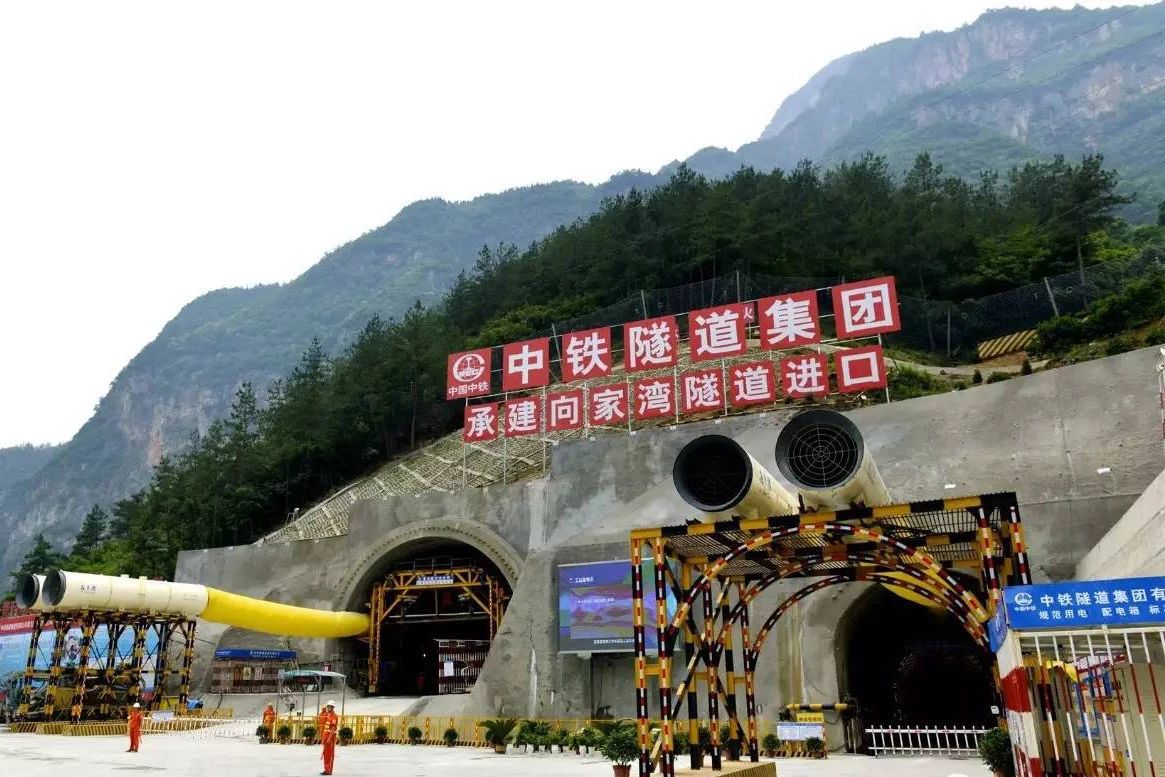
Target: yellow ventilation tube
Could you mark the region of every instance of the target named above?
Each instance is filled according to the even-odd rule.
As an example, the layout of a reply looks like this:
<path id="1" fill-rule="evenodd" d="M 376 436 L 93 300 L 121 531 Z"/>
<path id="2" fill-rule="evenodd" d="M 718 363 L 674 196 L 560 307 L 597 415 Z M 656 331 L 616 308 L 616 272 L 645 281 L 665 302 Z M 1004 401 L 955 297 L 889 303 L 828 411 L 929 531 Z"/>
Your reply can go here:
<path id="1" fill-rule="evenodd" d="M 35 579 L 18 587 L 23 599 L 22 606 L 38 605 L 46 609 L 134 612 L 202 618 L 208 621 L 278 636 L 333 638 L 360 636 L 370 631 L 370 618 L 362 613 L 319 610 L 265 601 L 213 589 L 202 585 L 61 571 L 48 573 L 41 586 Z"/>

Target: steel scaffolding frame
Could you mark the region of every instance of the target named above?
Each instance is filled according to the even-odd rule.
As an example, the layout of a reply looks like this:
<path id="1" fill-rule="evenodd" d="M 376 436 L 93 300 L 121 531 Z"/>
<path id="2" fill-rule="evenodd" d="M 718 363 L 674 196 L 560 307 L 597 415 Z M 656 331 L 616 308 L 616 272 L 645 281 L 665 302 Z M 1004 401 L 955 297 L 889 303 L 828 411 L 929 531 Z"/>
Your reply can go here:
<path id="1" fill-rule="evenodd" d="M 720 702 L 728 719 L 730 741 L 746 739 L 749 759 L 759 761 L 755 669 L 763 645 L 783 614 L 811 594 L 829 586 L 858 581 L 875 582 L 909 592 L 942 605 L 958 619 L 973 641 L 987 651 L 984 625 L 1000 601 L 1002 584 L 1030 584 L 1030 570 L 1017 501 L 1014 492 L 755 519 L 736 519 L 634 530 L 630 535 L 636 683 L 636 716 L 640 749 L 639 776 L 646 777 L 658 766 L 663 777 L 675 777 L 674 724 L 686 705 L 693 770 L 703 758 L 698 738 L 700 723 L 706 723 L 712 740 L 708 747 L 713 771 L 721 770 Z M 750 603 L 769 586 L 787 578 L 816 578 L 779 604 L 753 635 Z M 653 592 L 656 602 L 658 655 L 648 655 L 646 644 L 644 561 L 654 561 Z M 650 734 L 649 677 L 658 688 L 660 731 L 654 743 Z M 677 642 L 682 636 L 685 678 L 673 689 L 673 664 Z M 705 679 L 707 720 L 700 719 L 696 683 Z M 979 581 L 986 603 L 956 575 L 968 575 Z M 738 684 L 743 680 L 745 723 L 738 714 Z M 679 606 L 668 620 L 667 593 L 673 593 Z M 739 639 L 742 676 L 736 665 L 734 630 Z"/>
<path id="2" fill-rule="evenodd" d="M 488 619 L 488 639 L 492 642 L 505 610 L 508 595 L 502 581 L 480 566 L 441 566 L 436 565 L 392 571 L 382 582 L 373 585 L 370 603 L 371 628 L 369 642 L 368 693 L 375 694 L 379 686 L 380 662 L 380 646 L 384 624 L 420 593 L 452 589 L 462 592 Z"/>
<path id="3" fill-rule="evenodd" d="M 175 644 L 180 644 L 183 654 L 179 671 L 179 707 L 184 706 L 188 695 L 194 647 L 195 621 L 184 618 L 120 612 L 70 611 L 39 613 L 33 625 L 23 678 L 17 717 L 22 720 L 29 716 L 34 682 L 45 682 L 45 703 L 39 714 L 46 721 L 65 716 L 56 709 L 57 691 L 65 689 L 65 669 L 73 670 L 72 694 L 67 717 L 73 724 L 85 719 L 124 718 L 130 705 L 139 701 L 146 710 L 156 707 L 168 680 L 173 676 L 169 652 Z M 65 654 L 68 631 L 80 627 L 81 633 L 76 666 L 65 666 Z M 142 674 L 150 658 L 154 660 L 155 694 L 142 703 Z M 46 657 L 39 647 L 40 638 L 46 629 L 54 632 L 53 648 Z M 103 628 L 108 639 L 104 651 L 95 646 L 94 637 Z M 128 650 L 123 650 L 119 641 L 128 632 L 132 632 L 133 640 Z M 86 699 L 90 694 L 94 698 L 87 715 Z M 157 637 L 152 648 L 148 646 L 151 633 Z"/>

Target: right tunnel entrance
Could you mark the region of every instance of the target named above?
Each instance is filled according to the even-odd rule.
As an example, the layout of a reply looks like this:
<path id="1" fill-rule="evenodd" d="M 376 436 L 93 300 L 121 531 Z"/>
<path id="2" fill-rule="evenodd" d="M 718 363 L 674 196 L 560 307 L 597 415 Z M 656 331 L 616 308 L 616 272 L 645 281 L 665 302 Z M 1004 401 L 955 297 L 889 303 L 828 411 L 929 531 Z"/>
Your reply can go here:
<path id="1" fill-rule="evenodd" d="M 881 585 L 873 586 L 848 610 L 837 632 L 839 683 L 842 698 L 851 697 L 858 702 L 864 726 L 993 726 L 991 708 L 994 694 L 990 655 L 972 641 L 956 618 L 944 609 L 924 606 L 903 598 Z"/>

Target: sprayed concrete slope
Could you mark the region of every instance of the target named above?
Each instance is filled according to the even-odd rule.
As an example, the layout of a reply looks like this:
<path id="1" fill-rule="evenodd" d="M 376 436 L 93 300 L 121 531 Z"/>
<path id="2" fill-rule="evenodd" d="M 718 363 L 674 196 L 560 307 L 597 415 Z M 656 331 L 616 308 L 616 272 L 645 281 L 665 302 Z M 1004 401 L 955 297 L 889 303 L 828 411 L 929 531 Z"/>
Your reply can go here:
<path id="1" fill-rule="evenodd" d="M 669 475 L 675 452 L 693 437 L 713 431 L 731 436 L 774 472 L 772 447 L 786 412 L 738 417 L 563 444 L 554 449 L 550 475 L 537 480 L 460 492 L 362 501 L 354 504 L 349 534 L 328 539 L 194 551 L 180 554 L 176 579 L 309 607 L 359 610 L 372 580 L 433 537 L 470 543 L 491 558 L 513 586 L 513 598 L 479 682 L 463 704 L 466 712 L 549 717 L 586 717 L 596 707 L 609 706 L 615 715 L 633 714 L 632 661 L 626 656 L 585 658 L 557 653 L 556 564 L 628 557 L 627 532 L 633 528 L 683 522 L 692 512 L 676 495 Z M 1008 490 L 1018 492 L 1037 579 L 1073 577 L 1078 563 L 1154 479 L 1163 466 L 1156 375 L 1156 348 L 1143 350 L 968 390 L 856 410 L 848 415 L 862 431 L 893 497 L 898 501 Z M 844 670 L 845 611 L 863 594 L 863 585 L 829 588 L 791 610 L 767 645 L 758 667 L 758 699 L 762 715 L 775 718 L 778 706 L 789 701 L 836 701 L 839 669 Z M 341 641 L 277 639 L 201 622 L 200 637 L 230 647 L 291 645 L 306 658 L 331 656 L 355 646 Z M 754 619 L 762 618 L 799 583 L 770 588 L 756 603 Z M 195 676 L 206 681 L 210 650 L 200 655 Z"/>

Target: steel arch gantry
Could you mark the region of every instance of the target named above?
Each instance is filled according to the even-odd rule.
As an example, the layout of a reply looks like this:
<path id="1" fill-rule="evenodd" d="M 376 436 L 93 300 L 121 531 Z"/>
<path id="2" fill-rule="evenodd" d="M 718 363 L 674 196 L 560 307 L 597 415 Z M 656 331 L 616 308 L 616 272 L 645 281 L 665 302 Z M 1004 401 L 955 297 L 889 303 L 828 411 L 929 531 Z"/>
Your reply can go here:
<path id="1" fill-rule="evenodd" d="M 697 743 L 700 723 L 706 723 L 712 738 L 708 749 L 713 770 L 721 769 L 720 704 L 724 707 L 732 739 L 746 741 L 751 760 L 759 760 L 754 673 L 763 644 L 783 614 L 798 602 L 824 587 L 851 582 L 876 582 L 935 601 L 956 617 L 975 643 L 986 646 L 985 624 L 1000 599 L 1001 584 L 1030 584 L 1030 573 L 1017 502 L 1013 492 L 980 496 L 756 519 L 738 519 L 636 530 L 630 534 L 636 682 L 636 710 L 640 748 L 639 775 L 646 777 L 658 766 L 663 777 L 674 776 L 673 724 L 686 706 L 690 742 Z M 752 635 L 750 603 L 773 583 L 790 578 L 813 578 L 812 582 L 782 601 Z M 655 595 L 658 654 L 648 655 L 646 647 L 645 599 Z M 649 677 L 658 689 L 660 732 L 656 742 L 650 736 Z M 673 689 L 673 661 L 679 641 L 683 643 L 684 679 Z M 700 720 L 697 679 L 706 679 L 706 720 Z M 962 574 L 978 578 L 984 599 L 960 579 Z M 744 723 L 738 711 L 738 682 L 744 681 Z M 655 562 L 650 590 L 644 579 L 644 561 Z M 669 592 L 677 599 L 674 616 L 667 611 Z"/>

